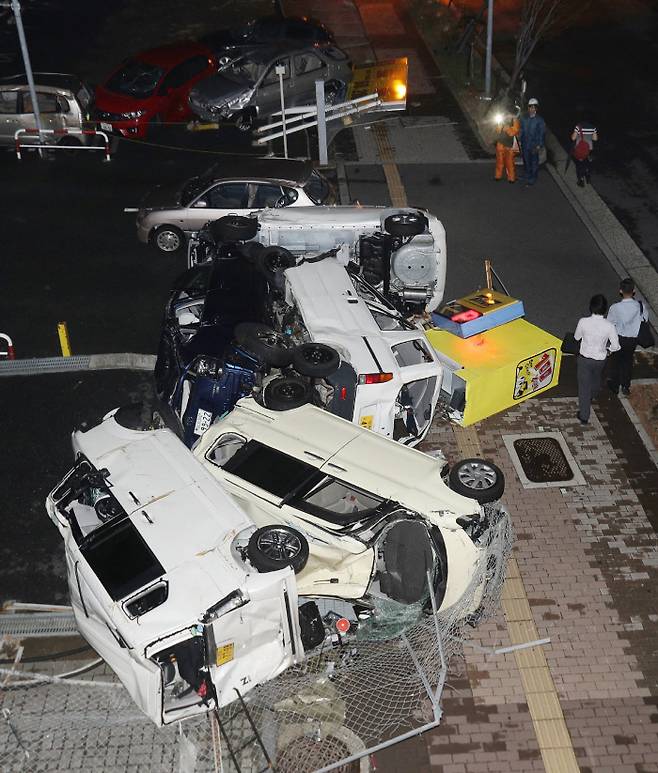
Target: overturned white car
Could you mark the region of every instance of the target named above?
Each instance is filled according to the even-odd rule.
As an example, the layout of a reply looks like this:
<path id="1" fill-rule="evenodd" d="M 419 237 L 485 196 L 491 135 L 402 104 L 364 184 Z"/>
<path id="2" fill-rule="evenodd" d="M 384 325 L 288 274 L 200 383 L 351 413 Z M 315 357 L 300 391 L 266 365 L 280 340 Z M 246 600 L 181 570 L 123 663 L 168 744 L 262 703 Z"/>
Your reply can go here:
<path id="1" fill-rule="evenodd" d="M 250 218 L 226 217 L 219 220 L 213 238 L 218 243 L 255 240 L 267 247 L 280 247 L 292 253 L 298 260 L 334 250 L 339 261 L 345 264 L 351 261 L 359 265 L 366 281 L 375 286 L 404 313 L 431 312 L 439 306 L 444 294 L 446 271 L 446 240 L 444 227 L 435 216 L 425 211 L 412 208 L 344 206 L 298 207 L 294 210 L 278 209 L 265 210 Z M 196 239 L 190 242 L 187 261 L 191 266 L 208 258 Z"/>
<path id="2" fill-rule="evenodd" d="M 317 618 L 298 615 L 298 597 L 293 571 L 285 565 L 278 571 L 258 574 L 234 547 L 236 539 L 248 540 L 256 526 L 168 429 L 140 433 L 121 425 L 130 423 L 130 410 L 119 409 L 116 420 L 110 416 L 90 431 L 74 433 L 75 466 L 47 498 L 47 511 L 64 539 L 70 595 L 79 631 L 117 674 L 140 709 L 159 726 L 228 704 L 257 684 L 269 680 L 304 657 L 304 646 L 318 644 Z"/>

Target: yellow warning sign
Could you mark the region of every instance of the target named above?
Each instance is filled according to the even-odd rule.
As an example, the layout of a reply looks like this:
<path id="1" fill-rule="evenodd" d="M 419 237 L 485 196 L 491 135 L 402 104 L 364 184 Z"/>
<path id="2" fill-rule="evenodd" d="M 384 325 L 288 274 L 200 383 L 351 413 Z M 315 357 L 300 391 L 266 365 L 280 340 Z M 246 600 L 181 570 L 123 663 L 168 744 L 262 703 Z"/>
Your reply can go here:
<path id="1" fill-rule="evenodd" d="M 216 665 L 219 666 L 229 662 L 234 659 L 234 644 L 235 643 L 231 642 L 220 646 L 216 648 Z"/>
<path id="2" fill-rule="evenodd" d="M 353 77 L 348 89 L 347 99 L 351 100 L 377 93 L 382 101 L 382 109 L 406 109 L 406 104 L 408 73 L 408 57 L 402 57 L 397 59 L 385 61 L 369 67 L 355 67 L 353 71 Z"/>

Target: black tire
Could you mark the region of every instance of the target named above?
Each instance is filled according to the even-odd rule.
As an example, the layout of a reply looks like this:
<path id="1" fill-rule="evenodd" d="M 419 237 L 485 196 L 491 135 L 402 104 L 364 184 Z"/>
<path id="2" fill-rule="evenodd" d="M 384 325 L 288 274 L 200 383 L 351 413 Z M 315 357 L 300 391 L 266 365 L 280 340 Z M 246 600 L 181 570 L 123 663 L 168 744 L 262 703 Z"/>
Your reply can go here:
<path id="1" fill-rule="evenodd" d="M 139 431 L 148 431 L 153 429 L 153 406 L 147 402 L 137 402 L 122 406 L 115 412 L 114 417 L 115 422 L 124 428 Z"/>
<path id="2" fill-rule="evenodd" d="M 240 252 L 247 261 L 255 265 L 259 265 L 259 261 L 260 257 L 266 248 L 260 242 L 252 241 L 248 241 L 240 246 Z"/>
<path id="3" fill-rule="evenodd" d="M 283 336 L 267 325 L 256 323 L 240 323 L 235 327 L 234 337 L 238 344 L 246 349 L 268 365 L 280 368 L 289 366 L 291 359 L 291 351 L 288 347 Z"/>
<path id="4" fill-rule="evenodd" d="M 258 265 L 269 280 L 273 279 L 277 273 L 281 272 L 296 265 L 296 260 L 290 251 L 285 248 L 277 246 L 271 246 L 264 249 L 258 259 Z"/>
<path id="5" fill-rule="evenodd" d="M 241 241 L 248 241 L 256 236 L 258 229 L 258 222 L 256 218 L 247 217 L 235 215 L 228 215 L 211 222 L 208 227 L 216 243 L 229 243 Z"/>
<path id="6" fill-rule="evenodd" d="M 246 132 L 250 131 L 253 127 L 255 117 L 253 109 L 246 109 L 239 115 L 236 121 L 236 127 L 241 131 Z"/>
<path id="7" fill-rule="evenodd" d="M 477 458 L 461 460 L 451 468 L 449 475 L 449 483 L 452 490 L 464 496 L 474 499 L 482 504 L 493 502 L 501 498 L 505 489 L 505 481 L 503 473 L 496 465 L 489 461 Z"/>
<path id="8" fill-rule="evenodd" d="M 186 243 L 185 235 L 182 230 L 175 226 L 164 224 L 154 229 L 151 236 L 151 244 L 155 250 L 162 254 L 173 255 L 181 252 Z"/>
<path id="9" fill-rule="evenodd" d="M 252 534 L 247 547 L 247 554 L 253 566 L 260 572 L 276 571 L 291 566 L 296 574 L 303 569 L 307 562 L 309 554 L 309 546 L 305 536 L 295 529 L 285 525 L 274 524 L 269 526 L 261 527 Z"/>
<path id="10" fill-rule="evenodd" d="M 301 378 L 290 376 L 281 376 L 271 380 L 266 386 L 263 395 L 263 402 L 265 407 L 271 410 L 280 411 L 295 409 L 311 402 L 312 398 L 312 389 L 309 383 Z"/>
<path id="11" fill-rule="evenodd" d="M 428 226 L 428 222 L 425 216 L 418 212 L 401 212 L 389 216 L 385 219 L 384 224 L 385 231 L 392 236 L 403 237 L 414 236 L 423 233 Z"/>
<path id="12" fill-rule="evenodd" d="M 295 370 L 303 376 L 324 378 L 336 372 L 340 365 L 340 356 L 338 352 L 330 346 L 320 343 L 310 342 L 297 346 L 292 353 L 292 364 Z"/>

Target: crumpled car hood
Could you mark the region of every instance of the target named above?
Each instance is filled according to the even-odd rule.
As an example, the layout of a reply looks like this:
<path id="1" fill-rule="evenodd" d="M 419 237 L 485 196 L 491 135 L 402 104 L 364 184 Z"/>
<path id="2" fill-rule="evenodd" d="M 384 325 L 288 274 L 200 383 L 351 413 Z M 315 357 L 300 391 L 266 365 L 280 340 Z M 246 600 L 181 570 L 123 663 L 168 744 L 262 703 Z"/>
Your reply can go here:
<path id="1" fill-rule="evenodd" d="M 225 73 L 221 73 L 202 80 L 190 93 L 190 104 L 220 106 L 240 96 L 253 88 L 253 84 L 248 80 L 236 77 Z"/>

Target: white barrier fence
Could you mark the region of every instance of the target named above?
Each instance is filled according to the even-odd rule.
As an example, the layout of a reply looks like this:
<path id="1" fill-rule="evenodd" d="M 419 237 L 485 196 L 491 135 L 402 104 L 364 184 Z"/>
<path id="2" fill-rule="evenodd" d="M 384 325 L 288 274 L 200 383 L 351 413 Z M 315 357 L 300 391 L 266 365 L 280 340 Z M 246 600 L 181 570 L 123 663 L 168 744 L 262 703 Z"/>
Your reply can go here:
<path id="1" fill-rule="evenodd" d="M 111 161 L 110 150 L 110 143 L 108 134 L 100 130 L 71 128 L 67 129 L 18 129 L 14 135 L 16 155 L 18 159 L 22 159 L 21 150 L 26 149 L 33 149 L 53 151 L 61 150 L 70 151 L 100 151 L 105 153 L 105 162 Z M 89 136 L 98 136 L 104 139 L 104 145 L 85 145 L 78 141 L 74 144 L 64 144 L 61 140 L 68 136 L 78 137 Z M 44 142 L 44 135 L 50 135 L 58 139 L 54 143 Z M 26 137 L 30 139 L 36 139 L 36 142 L 27 143 L 22 140 Z"/>

